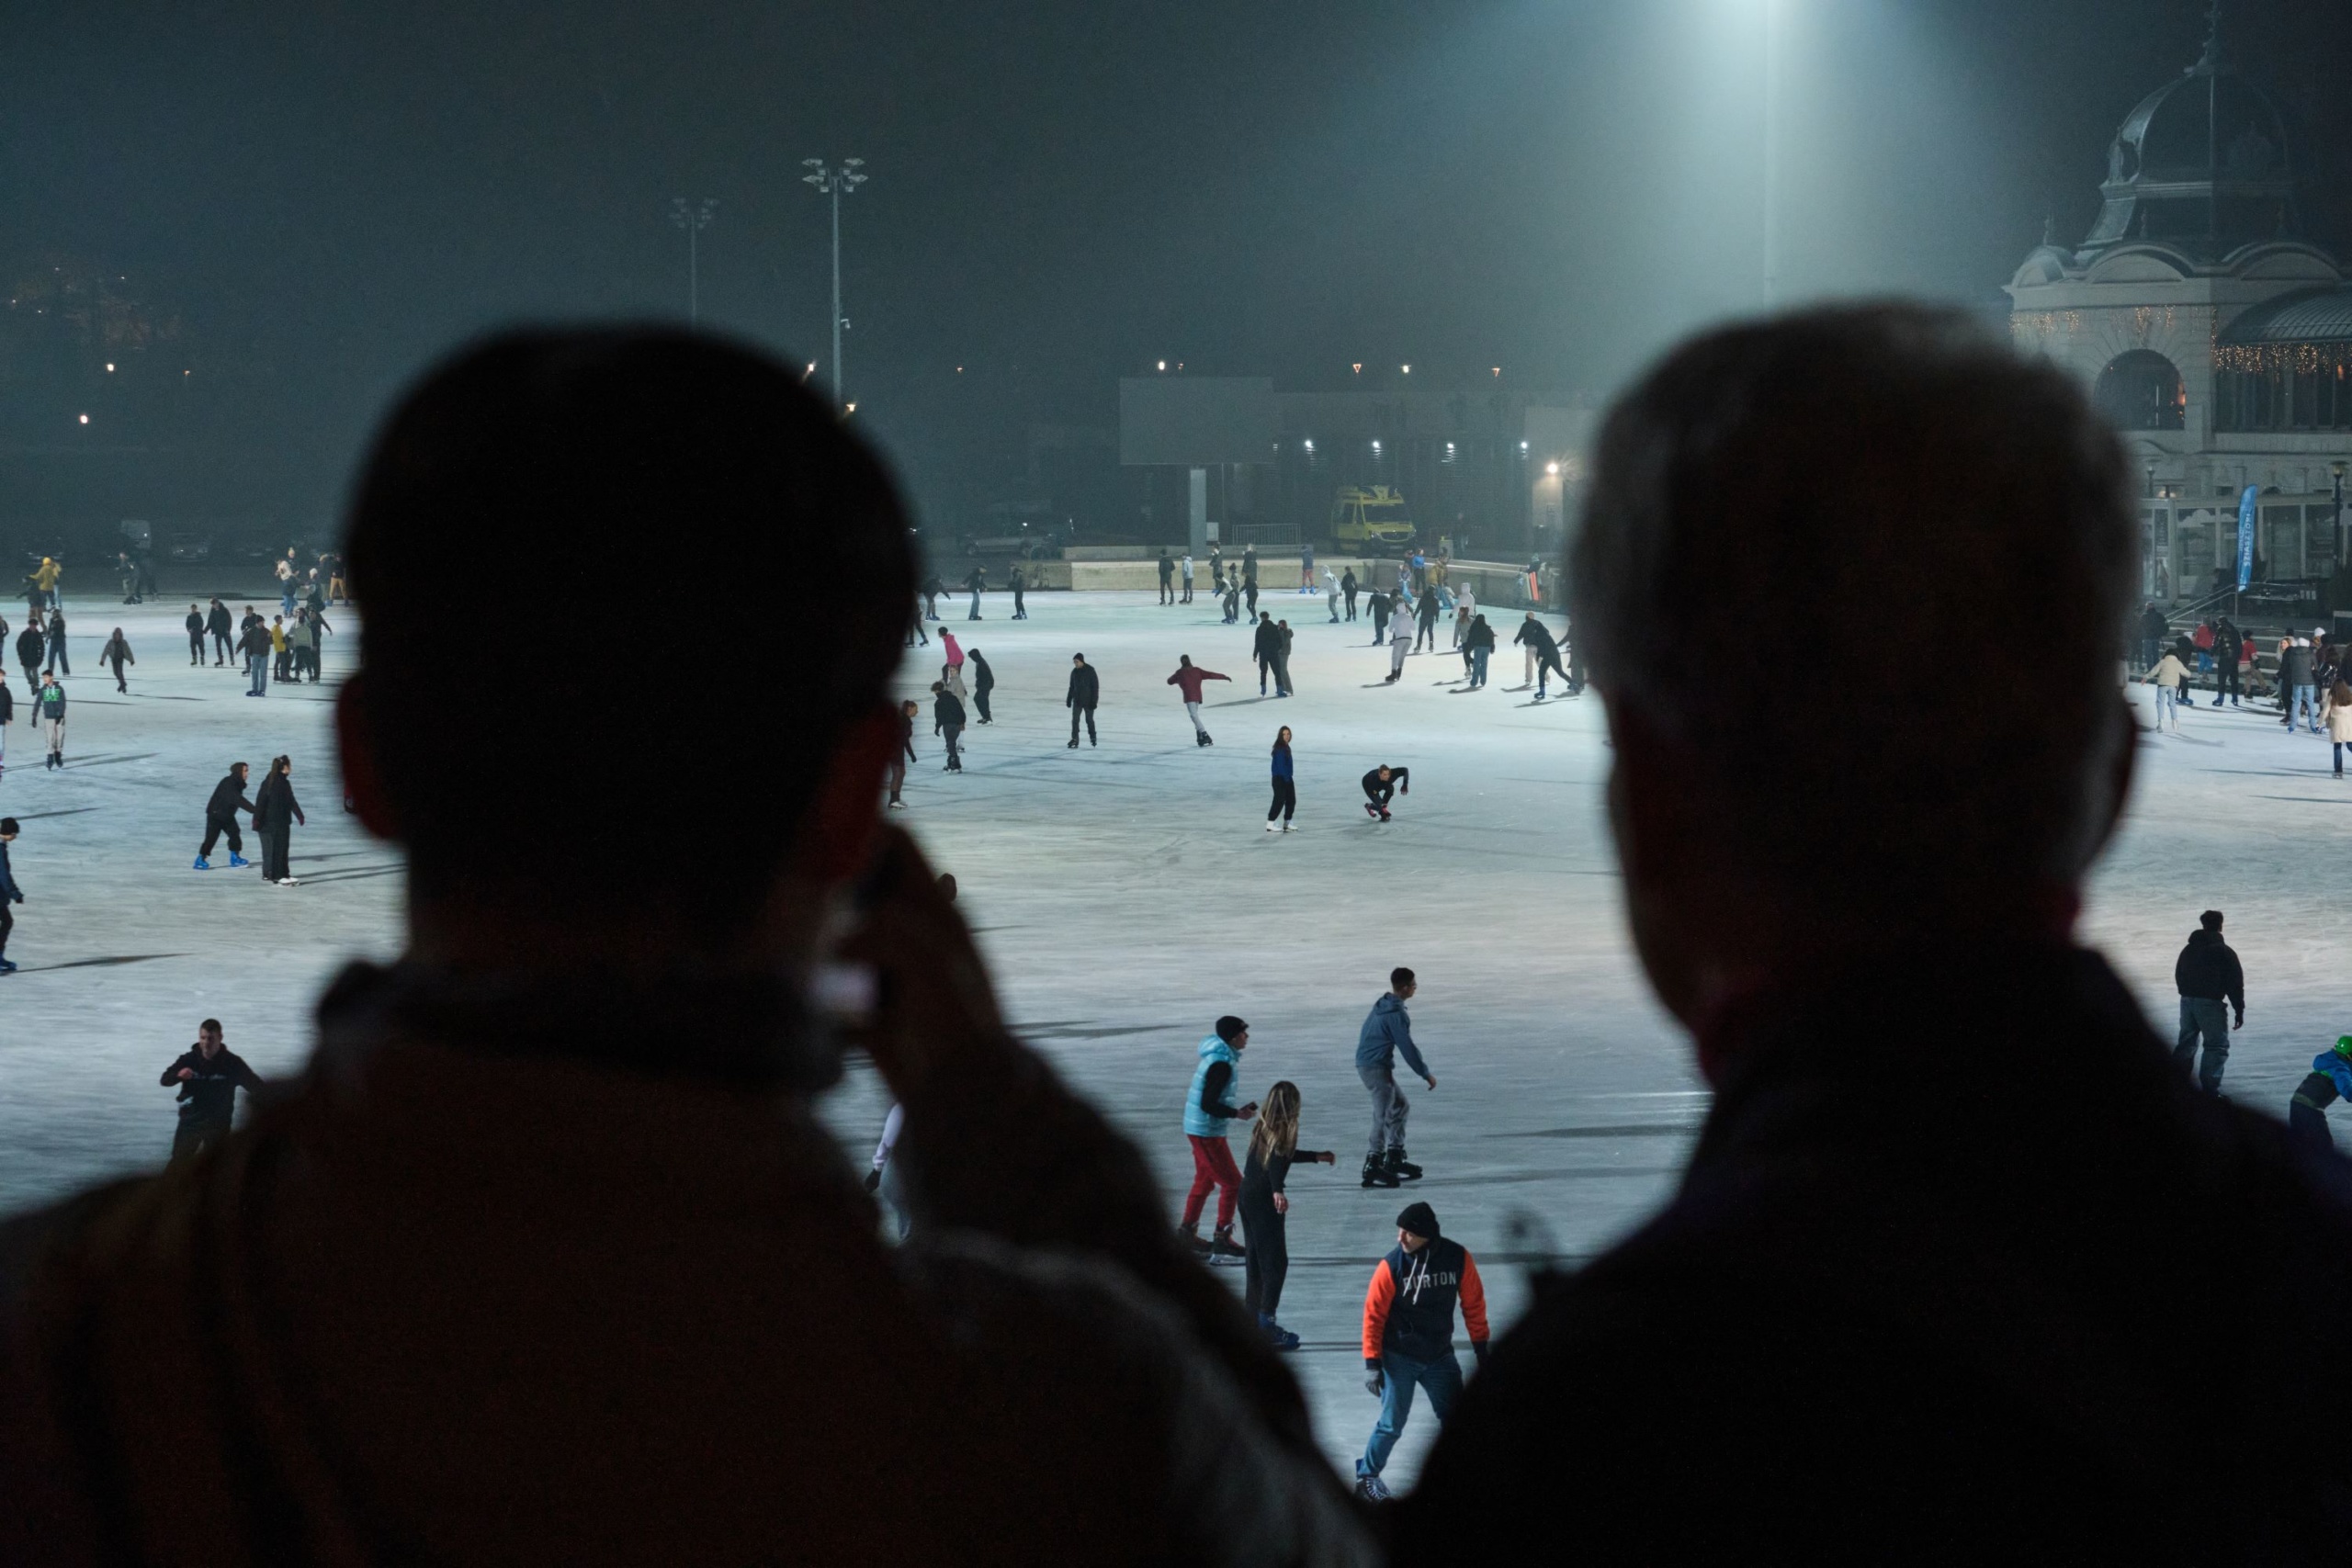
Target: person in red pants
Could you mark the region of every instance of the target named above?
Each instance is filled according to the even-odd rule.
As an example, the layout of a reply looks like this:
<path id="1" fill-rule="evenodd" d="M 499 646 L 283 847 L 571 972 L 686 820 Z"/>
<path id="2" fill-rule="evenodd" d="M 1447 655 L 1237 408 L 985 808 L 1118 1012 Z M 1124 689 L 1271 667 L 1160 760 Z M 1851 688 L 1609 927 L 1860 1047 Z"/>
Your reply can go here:
<path id="1" fill-rule="evenodd" d="M 1241 1181 L 1226 1136 L 1232 1122 L 1253 1119 L 1258 1108 L 1254 1100 L 1237 1107 L 1231 1103 L 1240 1054 L 1248 1045 L 1249 1028 L 1244 1020 L 1228 1014 L 1220 1018 L 1198 1048 L 1199 1061 L 1186 1099 L 1183 1120 L 1196 1171 L 1179 1228 L 1180 1237 L 1196 1253 L 1217 1264 L 1239 1264 L 1247 1258 L 1246 1250 L 1232 1240 L 1231 1228 Z M 1218 1206 L 1213 1238 L 1204 1243 L 1199 1236 L 1199 1223 L 1211 1188 L 1218 1192 Z"/>

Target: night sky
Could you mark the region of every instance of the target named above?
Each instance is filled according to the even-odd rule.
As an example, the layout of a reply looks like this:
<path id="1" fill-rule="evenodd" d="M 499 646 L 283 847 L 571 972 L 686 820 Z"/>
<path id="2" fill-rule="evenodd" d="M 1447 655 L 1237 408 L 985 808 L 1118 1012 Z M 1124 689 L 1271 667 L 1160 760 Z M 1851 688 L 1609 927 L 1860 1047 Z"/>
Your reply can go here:
<path id="1" fill-rule="evenodd" d="M 1082 5 L 713 4 L 123 6 L 93 0 L 17 17 L 0 63 L 0 258 L 20 296 L 44 276 L 103 275 L 153 334 L 115 378 L 10 322 L 3 437 L 23 463 L 96 432 L 147 450 L 205 448 L 213 463 L 158 504 L 331 515 L 368 427 L 403 379 L 461 339 L 515 318 L 684 315 L 686 243 L 666 218 L 672 197 L 718 199 L 703 254 L 704 321 L 806 361 L 826 356 L 826 205 L 798 182 L 801 157 L 863 156 L 872 182 L 845 203 L 849 390 L 922 499 L 947 495 L 1029 419 L 1112 423 L 1117 378 L 1164 357 L 1202 372 L 1270 374 L 1288 387 L 1336 386 L 1352 360 L 1444 376 L 1501 363 L 1521 385 L 1602 395 L 1678 332 L 1759 301 L 1761 0 Z M 2052 217 L 2065 240 L 2087 226 L 2111 131 L 2134 101 L 2197 57 L 2204 0 L 1784 0 L 1784 297 L 1899 289 L 1986 304 Z M 2232 53 L 2305 121 L 2310 227 L 2339 247 L 2352 175 L 2352 27 L 2339 0 L 2237 0 L 2228 10 Z M 71 489 L 0 481 L 0 512 L 64 504 Z"/>

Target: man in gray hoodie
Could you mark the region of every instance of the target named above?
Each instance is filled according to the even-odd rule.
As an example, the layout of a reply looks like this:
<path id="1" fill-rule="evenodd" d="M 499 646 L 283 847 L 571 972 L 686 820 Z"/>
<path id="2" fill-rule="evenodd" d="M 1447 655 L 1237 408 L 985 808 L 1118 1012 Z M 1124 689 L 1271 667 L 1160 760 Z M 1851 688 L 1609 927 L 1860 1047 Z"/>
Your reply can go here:
<path id="1" fill-rule="evenodd" d="M 1413 971 L 1401 966 L 1391 971 L 1391 989 L 1377 998 L 1361 1031 L 1355 1057 L 1358 1074 L 1373 1099 L 1374 1118 L 1368 1154 L 1362 1175 L 1362 1187 L 1396 1188 L 1400 1181 L 1419 1179 L 1422 1168 L 1406 1159 L 1403 1137 L 1408 1105 L 1395 1081 L 1394 1059 L 1400 1051 L 1408 1068 L 1433 1091 L 1437 1086 L 1410 1034 L 1409 1019 L 1403 1005 L 1418 991 Z"/>

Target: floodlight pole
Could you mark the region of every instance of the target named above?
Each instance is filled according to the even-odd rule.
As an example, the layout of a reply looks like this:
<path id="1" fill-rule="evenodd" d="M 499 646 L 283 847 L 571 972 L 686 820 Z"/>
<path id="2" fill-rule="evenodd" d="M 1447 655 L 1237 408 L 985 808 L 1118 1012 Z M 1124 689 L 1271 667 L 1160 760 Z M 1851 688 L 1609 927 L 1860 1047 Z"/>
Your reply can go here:
<path id="1" fill-rule="evenodd" d="M 673 199 L 671 217 L 673 224 L 686 231 L 689 242 L 689 308 L 690 326 L 698 326 L 698 232 L 711 222 L 717 204 L 715 198 L 704 198 L 698 207 L 690 206 L 686 198 L 677 197 Z"/>
<path id="2" fill-rule="evenodd" d="M 852 191 L 869 177 L 862 174 L 863 159 L 843 159 L 839 168 L 830 168 L 821 159 L 803 159 L 803 165 L 814 171 L 802 178 L 820 193 L 830 197 L 831 210 L 831 373 L 837 409 L 846 409 L 846 385 L 842 364 L 842 331 L 844 323 L 842 300 L 841 241 L 841 197 L 845 191 Z"/>

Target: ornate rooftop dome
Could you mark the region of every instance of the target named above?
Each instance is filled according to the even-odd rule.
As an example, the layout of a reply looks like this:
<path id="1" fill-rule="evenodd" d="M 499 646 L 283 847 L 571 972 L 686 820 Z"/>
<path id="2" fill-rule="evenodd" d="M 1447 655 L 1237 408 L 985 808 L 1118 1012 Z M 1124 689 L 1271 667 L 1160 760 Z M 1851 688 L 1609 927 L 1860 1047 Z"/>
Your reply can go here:
<path id="1" fill-rule="evenodd" d="M 2159 241 L 2202 260 L 2213 260 L 2248 243 L 2301 237 L 2293 151 L 2286 119 L 2271 98 L 2222 59 L 2218 6 L 2203 57 L 2180 78 L 2152 92 L 2126 118 L 2110 146 L 2102 209 L 2080 252 L 2088 254 L 2136 241 Z"/>

